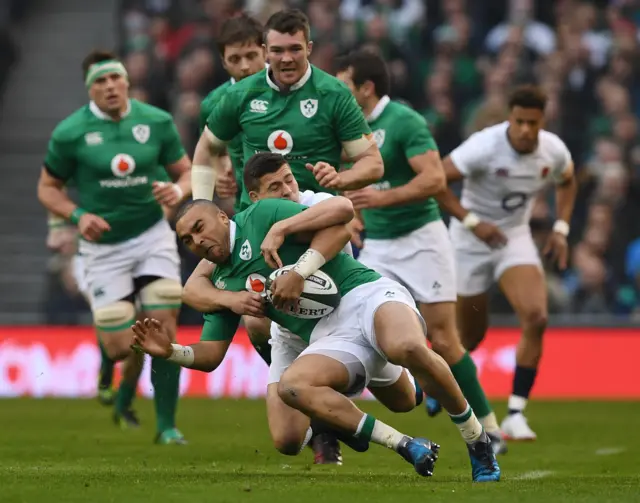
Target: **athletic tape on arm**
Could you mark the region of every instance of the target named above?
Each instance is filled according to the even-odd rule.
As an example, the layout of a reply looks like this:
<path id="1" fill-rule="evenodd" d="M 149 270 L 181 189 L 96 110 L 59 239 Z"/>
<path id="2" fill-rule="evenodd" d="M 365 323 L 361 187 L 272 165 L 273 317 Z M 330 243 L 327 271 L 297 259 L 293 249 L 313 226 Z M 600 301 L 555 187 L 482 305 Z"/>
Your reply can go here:
<path id="1" fill-rule="evenodd" d="M 373 143 L 371 139 L 363 135 L 362 137 L 356 140 L 348 141 L 342 144 L 345 152 L 350 159 L 354 159 L 366 151 Z"/>

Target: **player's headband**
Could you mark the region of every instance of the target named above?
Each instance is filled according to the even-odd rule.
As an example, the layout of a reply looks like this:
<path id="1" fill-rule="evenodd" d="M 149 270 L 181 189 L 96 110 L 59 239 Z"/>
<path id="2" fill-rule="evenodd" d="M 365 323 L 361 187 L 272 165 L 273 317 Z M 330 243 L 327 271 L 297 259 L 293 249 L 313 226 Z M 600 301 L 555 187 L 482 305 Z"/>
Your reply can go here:
<path id="1" fill-rule="evenodd" d="M 89 67 L 85 81 L 86 87 L 90 88 L 93 83 L 99 78 L 109 73 L 117 73 L 127 78 L 128 74 L 124 66 L 120 61 L 114 60 L 106 60 L 94 64 Z"/>

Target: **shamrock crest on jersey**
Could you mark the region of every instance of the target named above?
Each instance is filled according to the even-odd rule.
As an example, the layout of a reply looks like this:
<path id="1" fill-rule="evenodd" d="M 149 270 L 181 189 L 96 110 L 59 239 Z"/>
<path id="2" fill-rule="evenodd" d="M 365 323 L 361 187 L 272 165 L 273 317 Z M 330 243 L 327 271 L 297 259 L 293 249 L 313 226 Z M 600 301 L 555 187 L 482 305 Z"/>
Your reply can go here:
<path id="1" fill-rule="evenodd" d="M 251 259 L 252 257 L 252 251 L 251 246 L 248 239 L 242 244 L 239 254 L 240 259 L 247 261 Z"/>
<path id="2" fill-rule="evenodd" d="M 149 140 L 150 134 L 150 127 L 147 125 L 138 124 L 140 125 L 135 125 L 132 129 L 133 136 L 139 143 L 144 144 Z"/>
<path id="3" fill-rule="evenodd" d="M 300 109 L 304 117 L 309 118 L 313 117 L 316 113 L 318 109 L 318 99 L 308 99 L 300 101 Z"/>

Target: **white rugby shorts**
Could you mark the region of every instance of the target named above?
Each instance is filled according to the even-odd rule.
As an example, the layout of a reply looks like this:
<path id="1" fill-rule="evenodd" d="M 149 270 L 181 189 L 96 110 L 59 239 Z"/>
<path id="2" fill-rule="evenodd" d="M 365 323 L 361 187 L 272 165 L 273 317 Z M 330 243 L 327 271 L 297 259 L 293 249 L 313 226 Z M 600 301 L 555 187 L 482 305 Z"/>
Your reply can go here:
<path id="1" fill-rule="evenodd" d="M 139 236 L 120 243 L 112 244 L 93 243 L 81 240 L 79 246 L 79 263 L 84 265 L 84 282 L 92 310 L 111 304 L 128 296 L 134 292 L 134 278 L 144 276 L 155 276 L 181 282 L 180 263 L 175 233 L 164 218 Z"/>
<path id="2" fill-rule="evenodd" d="M 457 273 L 457 294 L 461 296 L 474 296 L 488 291 L 492 284 L 500 279 L 503 273 L 510 268 L 523 265 L 532 265 L 542 268 L 540 257 L 536 246 L 531 235 L 529 226 L 518 226 L 504 231 L 508 241 L 502 249 L 492 249 L 459 223 L 451 221 L 450 232 L 455 254 Z"/>
<path id="3" fill-rule="evenodd" d="M 360 262 L 384 276 L 394 280 L 406 287 L 418 303 L 456 302 L 456 273 L 452 246 L 446 226 L 441 219 L 426 224 L 422 227 L 404 236 L 393 239 L 365 239 L 363 248 L 357 258 Z"/>

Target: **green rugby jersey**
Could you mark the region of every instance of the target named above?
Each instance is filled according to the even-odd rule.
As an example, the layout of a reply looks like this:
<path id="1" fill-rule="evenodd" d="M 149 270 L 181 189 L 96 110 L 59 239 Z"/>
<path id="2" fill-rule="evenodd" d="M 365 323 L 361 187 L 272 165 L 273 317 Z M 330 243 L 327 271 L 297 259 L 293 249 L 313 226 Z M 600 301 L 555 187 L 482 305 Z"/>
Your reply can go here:
<path id="1" fill-rule="evenodd" d="M 236 135 L 227 145 L 227 149 L 235 175 L 237 186 L 236 200 L 234 207 L 234 212 L 239 212 L 247 208 L 252 202 L 247 194 L 244 190 L 243 175 L 244 164 L 243 151 L 243 144 L 241 135 Z M 201 103 L 199 127 L 201 134 L 207 124 L 207 120 L 216 105 L 222 98 L 227 90 L 237 82 L 232 78 L 209 93 Z"/>
<path id="2" fill-rule="evenodd" d="M 106 219 L 112 230 L 103 234 L 99 243 L 117 243 L 136 237 L 154 225 L 163 218 L 162 208 L 152 194 L 152 182 L 160 179 L 159 168 L 174 164 L 186 154 L 171 116 L 160 109 L 136 100 L 130 100 L 129 112 L 118 122 L 113 121 L 92 102 L 76 111 L 58 124 L 50 139 L 44 165 L 51 175 L 65 182 L 72 182 L 77 189 L 80 208 Z"/>
<path id="3" fill-rule="evenodd" d="M 362 112 L 348 88 L 336 78 L 310 64 L 303 78 L 286 92 L 282 92 L 272 80 L 267 69 L 244 79 L 226 90 L 224 97 L 213 110 L 207 121 L 207 126 L 216 137 L 224 141 L 230 141 L 242 132 L 243 138 L 244 158 L 247 159 L 256 153 L 268 151 L 281 154 L 286 158 L 299 185 L 301 190 L 328 191 L 319 185 L 311 172 L 304 167 L 306 163 L 326 162 L 339 169 L 342 143 L 359 139 L 370 131 Z"/>
<path id="4" fill-rule="evenodd" d="M 260 247 L 271 226 L 275 223 L 300 213 L 307 207 L 285 199 L 266 199 L 257 202 L 234 217 L 230 239 L 232 244 L 231 255 L 226 264 L 217 264 L 211 280 L 217 289 L 237 292 L 247 290 L 248 277 L 258 275 L 263 282 L 274 271 L 266 263 L 260 252 Z M 342 296 L 358 286 L 375 281 L 381 277 L 378 273 L 361 264 L 343 251 L 320 269 L 333 278 Z M 221 311 L 204 315 L 205 322 L 200 340 L 229 340 L 233 338 L 240 320 L 240 316 L 230 311 Z M 278 324 L 289 330 L 308 342 L 312 332 L 319 319 L 301 319 L 289 315 L 268 304 L 266 310 L 266 316 Z M 294 236 L 289 236 L 278 251 L 284 265 L 294 264 L 308 248 L 308 244 L 297 243 Z"/>
<path id="5" fill-rule="evenodd" d="M 371 186 L 378 190 L 387 190 L 408 184 L 416 175 L 408 161 L 412 157 L 438 149 L 424 118 L 412 109 L 385 96 L 381 100 L 367 119 L 373 132 L 373 136 L 381 153 L 384 165 L 384 176 L 377 182 Z M 440 220 L 441 216 L 437 202 L 432 197 L 424 200 L 404 205 L 365 209 L 362 213 L 367 238 L 376 239 L 392 239 L 406 235 L 432 221 Z"/>

